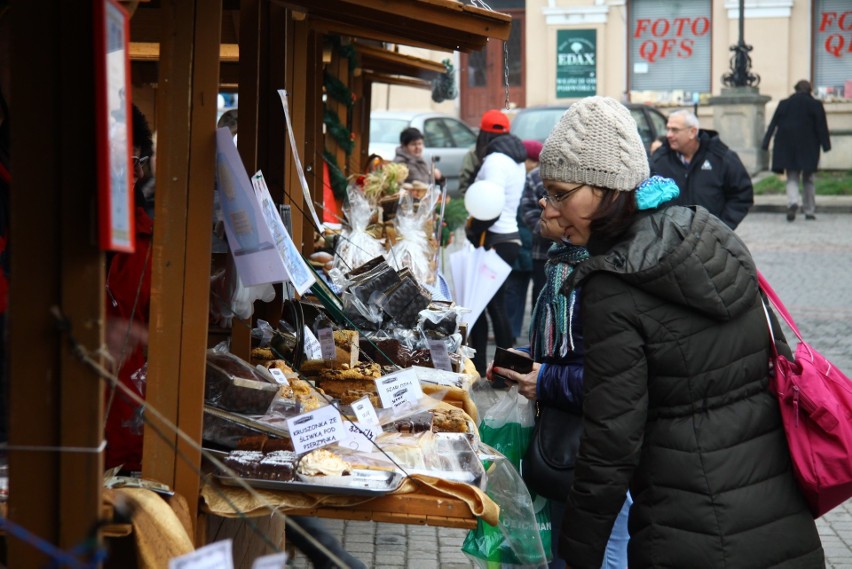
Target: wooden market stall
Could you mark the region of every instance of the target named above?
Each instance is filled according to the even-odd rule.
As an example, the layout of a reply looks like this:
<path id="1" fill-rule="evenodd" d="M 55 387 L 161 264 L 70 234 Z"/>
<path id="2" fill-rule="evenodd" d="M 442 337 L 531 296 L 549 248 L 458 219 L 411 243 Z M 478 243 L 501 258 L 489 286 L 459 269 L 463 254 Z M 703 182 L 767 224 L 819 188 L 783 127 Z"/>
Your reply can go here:
<path id="1" fill-rule="evenodd" d="M 324 151 L 329 150 L 345 174 L 359 171 L 367 145 L 370 85 L 375 81 L 422 83 L 442 70 L 432 62 L 403 56 L 363 40 L 465 52 L 481 49 L 490 38 L 508 39 L 510 17 L 450 0 L 250 0 L 215 2 L 125 2 L 135 12 L 130 22 L 134 81 L 155 86 L 147 107 L 157 134 L 157 191 L 151 302 L 147 401 L 193 440 L 200 441 L 206 351 L 209 341 L 208 308 L 217 95 L 223 85 L 240 88 L 239 151 L 248 172 L 262 169 L 274 199 L 290 204 L 294 212 L 305 210 L 292 152 L 284 134 L 284 118 L 276 89 L 287 89 L 298 151 L 314 201 L 322 201 Z M 95 73 L 87 64 L 94 50 L 93 4 L 42 0 L 13 2 L 14 186 L 11 240 L 14 244 L 10 347 L 11 399 L 9 519 L 67 550 L 96 532 L 101 516 L 103 386 L 95 371 L 81 361 L 81 354 L 97 362 L 104 335 L 104 253 L 96 244 L 97 163 Z M 143 458 L 144 476 L 165 482 L 187 499 L 192 520 L 198 515 L 200 453 L 149 414 Z M 356 104 L 327 103 L 353 132 L 354 150 L 348 154 L 324 137 L 323 73 L 331 73 L 352 91 Z M 9 539 L 9 555 L 22 567 L 42 565 L 46 554 L 17 539 Z M 353 74 L 341 52 L 327 52 L 331 37 L 360 46 L 363 73 Z M 304 215 L 293 215 L 293 237 L 304 253 L 311 252 L 314 231 Z M 231 350 L 248 360 L 249 326 L 234 325 Z M 257 308 L 260 316 L 281 314 L 280 300 Z M 197 545 L 207 537 L 196 533 Z"/>

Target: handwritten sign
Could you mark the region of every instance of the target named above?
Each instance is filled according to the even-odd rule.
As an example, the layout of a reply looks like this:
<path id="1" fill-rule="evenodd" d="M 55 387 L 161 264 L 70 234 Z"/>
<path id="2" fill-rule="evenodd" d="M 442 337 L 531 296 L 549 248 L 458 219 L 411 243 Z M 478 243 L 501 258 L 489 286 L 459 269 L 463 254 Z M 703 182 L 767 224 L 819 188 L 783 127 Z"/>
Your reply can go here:
<path id="1" fill-rule="evenodd" d="M 342 440 L 346 435 L 339 413 L 335 407 L 329 405 L 308 413 L 302 414 L 287 420 L 288 427 L 295 452 L 301 454 Z"/>
<path id="2" fill-rule="evenodd" d="M 336 352 L 332 327 L 325 327 L 318 330 L 319 339 L 321 350 L 322 359 L 333 361 L 336 357 Z"/>
<path id="3" fill-rule="evenodd" d="M 321 345 L 308 326 L 304 326 L 304 352 L 307 359 L 314 360 L 323 359 Z"/>
<path id="4" fill-rule="evenodd" d="M 376 380 L 376 386 L 383 407 L 388 408 L 397 407 L 407 403 L 415 403 L 424 396 L 419 381 L 415 372 L 409 368 L 404 370 L 388 375 L 382 377 Z"/>
<path id="5" fill-rule="evenodd" d="M 168 569 L 233 569 L 232 540 L 228 539 L 207 545 L 185 555 L 170 559 Z"/>
<path id="6" fill-rule="evenodd" d="M 434 367 L 441 370 L 452 371 L 452 363 L 450 359 L 445 340 L 439 339 L 428 339 L 428 346 Z"/>
<path id="7" fill-rule="evenodd" d="M 372 452 L 375 448 L 372 442 L 381 431 L 381 427 L 377 425 L 368 425 L 360 422 L 346 423 L 346 437 L 340 444 L 354 450 L 362 452 Z"/>
<path id="8" fill-rule="evenodd" d="M 351 407 L 359 422 L 368 425 L 381 425 L 374 407 L 369 397 L 365 396 L 351 403 Z"/>
<path id="9" fill-rule="evenodd" d="M 277 368 L 272 367 L 272 368 L 267 369 L 272 376 L 275 381 L 280 385 L 289 386 L 289 382 L 285 375 L 283 371 Z"/>

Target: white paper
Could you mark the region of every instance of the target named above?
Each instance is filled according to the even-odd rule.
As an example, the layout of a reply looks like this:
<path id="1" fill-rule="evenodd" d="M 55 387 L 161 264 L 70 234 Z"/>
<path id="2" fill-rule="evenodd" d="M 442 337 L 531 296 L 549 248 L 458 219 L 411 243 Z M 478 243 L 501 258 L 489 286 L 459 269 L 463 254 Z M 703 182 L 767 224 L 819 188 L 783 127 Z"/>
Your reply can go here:
<path id="1" fill-rule="evenodd" d="M 289 386 L 289 382 L 285 375 L 283 371 L 277 368 L 272 367 L 267 370 L 272 376 L 275 381 L 280 385 Z"/>
<path id="2" fill-rule="evenodd" d="M 336 351 L 333 333 L 333 329 L 329 327 L 325 327 L 318 330 L 319 340 L 321 351 L 322 359 L 332 361 L 336 359 Z"/>
<path id="3" fill-rule="evenodd" d="M 187 554 L 169 560 L 169 569 L 233 569 L 232 540 L 228 539 L 207 545 Z"/>
<path id="4" fill-rule="evenodd" d="M 314 360 L 323 359 L 322 354 L 321 345 L 308 326 L 304 326 L 303 341 L 304 339 L 304 353 L 308 360 Z"/>
<path id="5" fill-rule="evenodd" d="M 447 371 L 440 369 L 417 366 L 412 366 L 411 369 L 413 369 L 417 375 L 418 379 L 421 383 L 426 383 L 447 386 L 462 388 L 464 384 L 464 380 L 462 375 L 451 371 Z"/>
<path id="6" fill-rule="evenodd" d="M 452 365 L 447 348 L 446 343 L 443 339 L 429 339 L 428 342 L 430 353 L 434 367 L 441 370 L 452 371 Z"/>
<path id="7" fill-rule="evenodd" d="M 450 255 L 450 266 L 452 271 L 456 303 L 471 310 L 461 314 L 461 320 L 471 325 L 476 321 L 492 298 L 511 272 L 511 266 L 501 259 L 493 249 L 486 251 L 481 247 L 474 249 L 472 244 Z"/>
<path id="8" fill-rule="evenodd" d="M 383 408 L 397 407 L 408 403 L 415 403 L 424 396 L 415 372 L 409 368 L 381 377 L 376 380 L 376 386 Z"/>
<path id="9" fill-rule="evenodd" d="M 250 180 L 267 226 L 271 234 L 277 250 L 283 262 L 289 281 L 297 291 L 299 295 L 303 295 L 315 282 L 315 278 L 295 245 L 280 216 L 263 177 L 259 170 Z"/>
<path id="10" fill-rule="evenodd" d="M 297 454 L 303 454 L 310 451 L 339 441 L 347 436 L 340 414 L 334 406 L 328 405 L 307 413 L 288 419 L 287 423 L 294 449 Z"/>
<path id="11" fill-rule="evenodd" d="M 351 403 L 351 407 L 359 422 L 368 425 L 380 425 L 380 421 L 373 405 L 369 397 L 365 396 Z"/>
<path id="12" fill-rule="evenodd" d="M 338 444 L 355 451 L 364 452 L 371 452 L 376 448 L 372 442 L 381 430 L 381 427 L 377 425 L 369 425 L 358 422 L 346 422 L 346 429 L 347 437 Z"/>
<path id="13" fill-rule="evenodd" d="M 323 226 L 318 217 L 313 204 L 313 200 L 310 193 L 299 156 L 294 133 L 292 127 L 292 122 L 290 117 L 286 90 L 279 89 L 278 93 L 281 99 L 291 148 L 299 180 L 302 188 L 304 200 L 304 205 L 310 213 L 315 224 L 320 234 L 323 230 Z"/>
<path id="14" fill-rule="evenodd" d="M 241 282 L 247 287 L 287 281 L 287 273 L 283 262 L 276 248 L 271 234 L 265 222 L 251 184 L 228 128 L 224 127 L 216 131 L 217 149 L 217 185 L 228 241 Z"/>
<path id="15" fill-rule="evenodd" d="M 252 565 L 252 569 L 285 569 L 288 558 L 286 553 L 282 552 L 263 556 L 255 559 Z"/>

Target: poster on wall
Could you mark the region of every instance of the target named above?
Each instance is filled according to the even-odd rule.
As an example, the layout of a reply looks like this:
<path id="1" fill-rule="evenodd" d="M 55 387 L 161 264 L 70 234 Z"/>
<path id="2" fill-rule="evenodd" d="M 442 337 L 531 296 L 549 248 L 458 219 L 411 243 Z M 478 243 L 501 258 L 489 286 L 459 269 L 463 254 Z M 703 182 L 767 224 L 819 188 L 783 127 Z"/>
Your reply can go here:
<path id="1" fill-rule="evenodd" d="M 96 97 L 98 124 L 97 139 L 99 201 L 99 241 L 101 249 L 124 252 L 134 252 L 135 236 L 133 201 L 134 169 L 131 162 L 133 152 L 128 48 L 129 34 L 127 12 L 114 0 L 94 0 L 95 30 L 94 53 L 97 86 Z"/>
<path id="2" fill-rule="evenodd" d="M 596 29 L 589 30 L 557 30 L 557 37 L 556 98 L 575 98 L 596 95 Z"/>

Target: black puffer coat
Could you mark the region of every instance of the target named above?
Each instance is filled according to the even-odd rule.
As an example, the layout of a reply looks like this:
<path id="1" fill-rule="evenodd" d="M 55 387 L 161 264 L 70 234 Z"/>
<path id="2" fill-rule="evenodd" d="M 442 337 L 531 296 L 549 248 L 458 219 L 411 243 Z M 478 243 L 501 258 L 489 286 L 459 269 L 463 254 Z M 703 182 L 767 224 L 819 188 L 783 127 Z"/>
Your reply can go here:
<path id="1" fill-rule="evenodd" d="M 769 338 L 750 253 L 734 232 L 703 208 L 673 207 L 639 214 L 631 229 L 616 243 L 588 242 L 592 258 L 576 267 L 562 293 L 581 283 L 585 354 L 584 433 L 560 540 L 560 553 L 573 569 L 600 568 L 606 541 L 629 486 L 634 502 L 630 515 L 629 566 L 686 569 L 823 568 L 823 553 L 815 525 L 795 481 L 776 399 L 768 391 Z"/>

